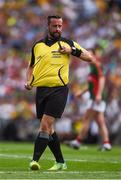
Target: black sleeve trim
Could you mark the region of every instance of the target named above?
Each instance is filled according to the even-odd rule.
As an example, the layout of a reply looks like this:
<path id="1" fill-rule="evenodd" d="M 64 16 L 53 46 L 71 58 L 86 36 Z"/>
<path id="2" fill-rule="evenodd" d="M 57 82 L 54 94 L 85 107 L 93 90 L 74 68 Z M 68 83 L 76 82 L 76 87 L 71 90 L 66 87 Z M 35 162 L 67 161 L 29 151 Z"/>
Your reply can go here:
<path id="1" fill-rule="evenodd" d="M 30 66 L 31 67 L 34 65 L 35 61 L 34 48 L 33 46 L 31 53 L 31 57 Z"/>
<path id="2" fill-rule="evenodd" d="M 45 39 L 46 38 L 42 39 L 34 43 L 34 44 L 31 51 L 31 56 L 30 67 L 32 67 L 34 65 L 35 61 L 34 48 L 36 44 L 43 42 L 45 43 Z"/>

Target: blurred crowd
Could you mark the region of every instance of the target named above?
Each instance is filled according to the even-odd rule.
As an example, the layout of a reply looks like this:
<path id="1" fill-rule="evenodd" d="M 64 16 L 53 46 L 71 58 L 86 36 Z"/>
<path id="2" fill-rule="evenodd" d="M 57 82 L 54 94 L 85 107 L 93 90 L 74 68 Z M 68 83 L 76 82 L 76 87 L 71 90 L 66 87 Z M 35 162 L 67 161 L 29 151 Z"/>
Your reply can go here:
<path id="1" fill-rule="evenodd" d="M 120 92 L 121 84 L 121 0 L 23 0 L 19 1 L 15 0 L 0 0 L 0 139 L 11 140 L 31 140 L 35 134 L 38 122 L 35 116 L 35 109 L 34 98 L 35 88 L 30 92 L 24 89 L 24 85 L 27 65 L 30 58 L 31 47 L 36 40 L 41 39 L 46 32 L 46 19 L 49 14 L 60 14 L 64 19 L 63 36 L 76 41 L 83 47 L 87 49 L 98 47 L 100 57 L 104 67 L 106 79 L 105 94 L 105 98 L 107 105 L 105 114 L 108 128 L 113 143 L 117 144 L 121 144 L 121 90 Z M 57 131 L 64 137 L 69 137 L 77 133 L 81 127 L 81 118 L 85 111 L 86 103 L 89 94 L 85 94 L 81 99 L 75 99 L 70 89 L 70 91 L 66 109 L 61 120 L 57 119 L 56 127 Z M 77 81 L 81 88 L 86 82 L 89 71 L 88 64 L 80 61 L 73 57 L 72 58 L 70 68 L 70 82 Z M 98 130 L 96 124 L 93 123 L 90 129 L 90 134 L 93 136 L 98 134 Z"/>

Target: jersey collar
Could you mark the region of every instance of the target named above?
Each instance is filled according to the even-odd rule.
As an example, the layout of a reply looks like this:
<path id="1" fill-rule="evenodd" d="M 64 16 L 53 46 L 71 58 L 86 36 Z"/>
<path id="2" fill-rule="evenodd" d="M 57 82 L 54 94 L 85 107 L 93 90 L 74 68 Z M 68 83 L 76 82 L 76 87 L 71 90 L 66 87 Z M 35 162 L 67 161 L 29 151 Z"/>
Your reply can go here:
<path id="1" fill-rule="evenodd" d="M 61 40 L 61 36 L 59 39 L 52 39 L 48 37 L 48 34 L 45 38 L 45 44 L 49 46 L 51 46 L 56 43 L 56 42 Z"/>

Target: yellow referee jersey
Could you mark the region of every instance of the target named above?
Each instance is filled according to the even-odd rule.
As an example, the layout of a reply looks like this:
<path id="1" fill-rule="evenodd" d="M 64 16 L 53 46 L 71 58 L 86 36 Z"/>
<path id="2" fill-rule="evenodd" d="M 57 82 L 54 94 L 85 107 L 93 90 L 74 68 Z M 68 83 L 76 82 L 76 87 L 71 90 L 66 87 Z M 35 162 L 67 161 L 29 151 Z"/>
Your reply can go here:
<path id="1" fill-rule="evenodd" d="M 46 38 L 39 41 L 35 43 L 35 44 L 32 48 L 32 52 L 30 64 L 30 67 L 33 67 L 33 76 L 32 80 L 31 85 L 37 87 L 42 86 L 46 87 L 50 87 L 63 86 L 68 84 L 69 80 L 69 69 L 70 59 L 70 55 L 66 54 L 63 54 L 59 52 L 59 46 L 58 41 L 53 40 L 46 37 Z M 77 48 L 83 50 L 83 49 L 80 45 L 75 42 L 61 37 L 59 40 L 61 45 L 67 47 L 72 47 L 72 46 Z"/>

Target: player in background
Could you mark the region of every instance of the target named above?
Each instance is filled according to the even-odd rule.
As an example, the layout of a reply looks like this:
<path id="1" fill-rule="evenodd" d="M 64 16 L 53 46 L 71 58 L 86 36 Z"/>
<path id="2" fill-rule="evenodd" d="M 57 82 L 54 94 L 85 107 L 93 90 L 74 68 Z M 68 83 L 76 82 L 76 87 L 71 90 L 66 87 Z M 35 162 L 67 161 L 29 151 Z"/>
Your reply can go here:
<path id="1" fill-rule="evenodd" d="M 105 84 L 105 78 L 102 67 L 100 58 L 99 57 L 96 52 L 97 52 L 95 48 L 95 50 L 91 50 L 91 52 L 95 57 L 95 62 L 91 63 L 90 66 L 90 72 L 88 78 L 88 87 L 82 90 L 76 90 L 74 83 L 71 88 L 72 91 L 76 97 L 80 97 L 84 92 L 88 91 L 90 95 L 90 97 L 88 103 L 86 112 L 84 115 L 82 122 L 82 127 L 80 132 L 75 139 L 71 141 L 67 141 L 66 144 L 73 148 L 78 149 L 79 149 L 83 142 L 87 134 L 90 127 L 90 124 L 92 120 L 95 120 L 98 125 L 99 129 L 100 137 L 101 135 L 102 141 L 101 150 L 111 150 L 111 145 L 110 143 L 108 130 L 107 128 L 105 119 L 104 114 L 106 106 L 106 104 L 103 98 L 103 92 Z"/>

